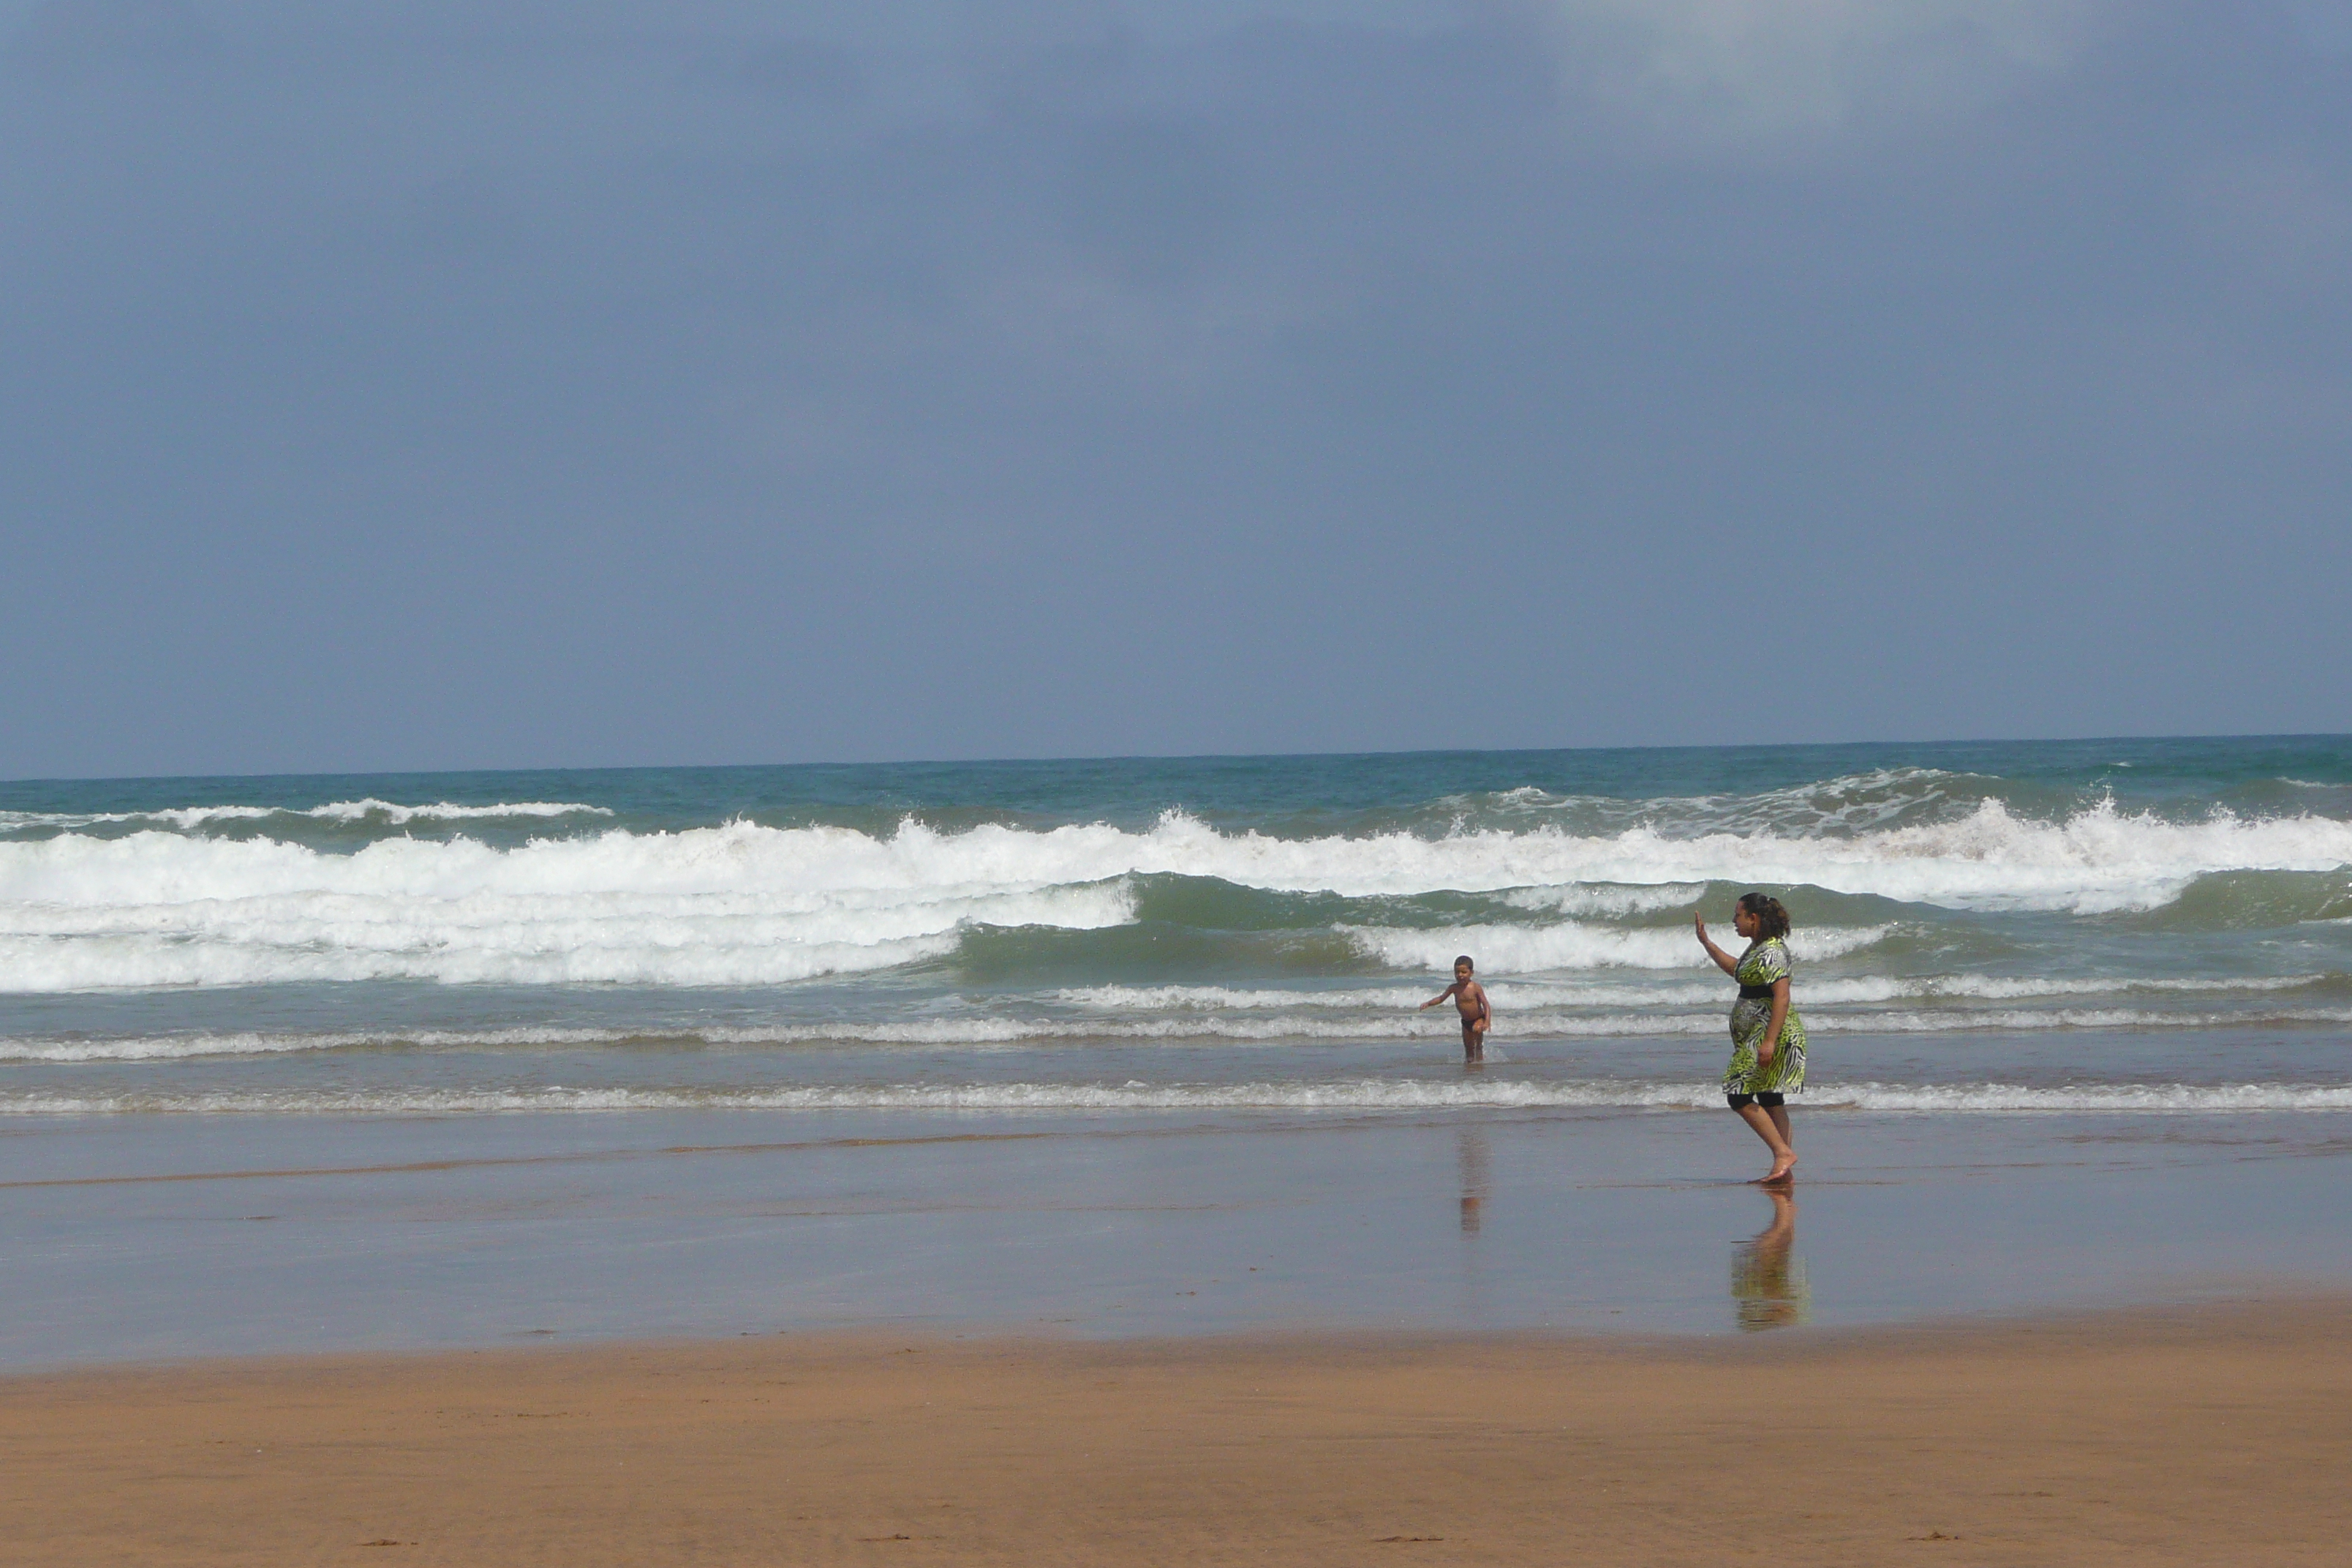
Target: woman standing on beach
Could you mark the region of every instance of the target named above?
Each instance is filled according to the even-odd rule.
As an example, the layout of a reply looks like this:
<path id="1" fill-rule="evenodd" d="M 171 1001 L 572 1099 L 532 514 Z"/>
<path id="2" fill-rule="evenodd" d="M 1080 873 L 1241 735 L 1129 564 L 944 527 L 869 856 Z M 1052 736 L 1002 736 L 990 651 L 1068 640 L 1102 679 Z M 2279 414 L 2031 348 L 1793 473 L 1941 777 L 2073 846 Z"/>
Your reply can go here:
<path id="1" fill-rule="evenodd" d="M 1729 1016 L 1733 1049 L 1723 1084 L 1729 1103 L 1771 1151 L 1773 1163 L 1760 1184 L 1791 1183 L 1797 1160 L 1783 1096 L 1801 1089 L 1805 1069 L 1806 1033 L 1790 1002 L 1790 961 L 1785 942 L 1791 922 L 1780 900 L 1752 890 L 1741 896 L 1735 909 L 1735 929 L 1749 944 L 1737 960 L 1709 939 L 1703 916 L 1694 916 L 1697 937 L 1713 962 L 1740 983 L 1739 997 Z"/>

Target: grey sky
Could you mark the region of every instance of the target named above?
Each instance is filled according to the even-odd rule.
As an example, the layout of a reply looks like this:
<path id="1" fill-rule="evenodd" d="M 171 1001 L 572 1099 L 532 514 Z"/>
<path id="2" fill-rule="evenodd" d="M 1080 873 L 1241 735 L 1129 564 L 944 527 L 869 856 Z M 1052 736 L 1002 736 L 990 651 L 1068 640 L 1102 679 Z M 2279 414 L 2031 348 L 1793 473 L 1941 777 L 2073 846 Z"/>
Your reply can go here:
<path id="1" fill-rule="evenodd" d="M 2352 729 L 2345 588 L 2352 580 L 2352 5 L 1967 4 L 1960 0 L 1335 0 L 860 5 L 624 0 L 0 0 L 0 775 Z"/>

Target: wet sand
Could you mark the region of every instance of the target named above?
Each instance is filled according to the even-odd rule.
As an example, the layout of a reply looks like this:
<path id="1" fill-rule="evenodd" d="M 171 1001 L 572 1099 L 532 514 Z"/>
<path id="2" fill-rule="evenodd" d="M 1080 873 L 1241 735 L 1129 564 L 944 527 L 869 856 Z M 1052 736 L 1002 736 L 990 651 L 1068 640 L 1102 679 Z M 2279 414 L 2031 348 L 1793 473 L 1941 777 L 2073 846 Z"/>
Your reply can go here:
<path id="1" fill-rule="evenodd" d="M 2352 1297 L 1725 1339 L 1387 1336 L 1090 1341 L 775 1335 L 716 1342 L 202 1363 L 16 1377 L 0 1383 L 0 1510 L 12 1563 L 2340 1563 L 2352 1521 Z"/>

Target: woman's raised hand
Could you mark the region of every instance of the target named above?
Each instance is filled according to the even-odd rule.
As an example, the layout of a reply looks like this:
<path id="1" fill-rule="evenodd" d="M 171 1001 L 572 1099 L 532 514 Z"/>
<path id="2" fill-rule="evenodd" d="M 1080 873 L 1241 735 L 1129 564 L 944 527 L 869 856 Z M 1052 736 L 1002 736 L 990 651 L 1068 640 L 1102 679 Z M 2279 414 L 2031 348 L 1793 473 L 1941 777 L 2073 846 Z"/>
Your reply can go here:
<path id="1" fill-rule="evenodd" d="M 1694 928 L 1698 940 L 1709 959 L 1726 973 L 1736 974 L 1738 962 L 1711 941 L 1703 915 L 1694 912 Z"/>

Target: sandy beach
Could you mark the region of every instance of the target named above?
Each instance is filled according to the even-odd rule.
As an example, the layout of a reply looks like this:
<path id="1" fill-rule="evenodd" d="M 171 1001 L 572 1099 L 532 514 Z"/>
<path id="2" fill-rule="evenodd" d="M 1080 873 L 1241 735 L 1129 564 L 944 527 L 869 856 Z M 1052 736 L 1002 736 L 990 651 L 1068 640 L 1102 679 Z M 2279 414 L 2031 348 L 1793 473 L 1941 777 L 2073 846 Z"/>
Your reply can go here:
<path id="1" fill-rule="evenodd" d="M 1330 1336 L 1087 1342 L 989 1338 L 769 1336 L 717 1343 L 204 1363 L 18 1377 L 0 1385 L 0 1468 L 13 1563 L 723 1563 L 735 1562 L 1862 1563 L 2337 1563 L 2352 1517 L 2352 1300 L 2334 1299 L 1723 1340 Z"/>

